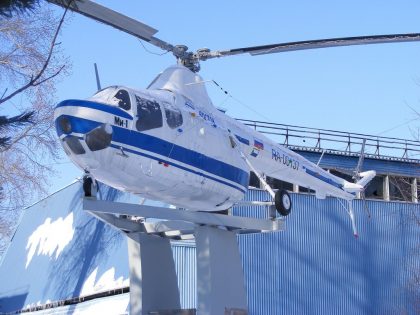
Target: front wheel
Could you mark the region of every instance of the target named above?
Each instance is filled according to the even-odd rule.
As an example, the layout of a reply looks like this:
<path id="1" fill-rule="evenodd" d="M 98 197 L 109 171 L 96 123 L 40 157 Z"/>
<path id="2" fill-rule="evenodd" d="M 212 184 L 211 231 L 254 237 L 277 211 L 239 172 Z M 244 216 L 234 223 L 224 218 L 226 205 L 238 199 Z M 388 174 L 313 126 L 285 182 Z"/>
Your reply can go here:
<path id="1" fill-rule="evenodd" d="M 278 190 L 275 194 L 274 202 L 275 204 L 276 209 L 280 215 L 285 216 L 289 215 L 291 211 L 292 207 L 292 203 L 291 198 L 289 194 L 286 190 Z"/>

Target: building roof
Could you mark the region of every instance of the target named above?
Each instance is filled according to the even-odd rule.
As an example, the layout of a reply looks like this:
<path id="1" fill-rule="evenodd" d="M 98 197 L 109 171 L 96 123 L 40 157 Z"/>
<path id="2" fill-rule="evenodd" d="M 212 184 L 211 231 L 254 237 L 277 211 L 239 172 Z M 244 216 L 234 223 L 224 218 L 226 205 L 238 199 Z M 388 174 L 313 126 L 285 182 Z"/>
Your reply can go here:
<path id="1" fill-rule="evenodd" d="M 420 161 L 412 160 L 399 160 L 383 158 L 375 158 L 365 157 L 362 167 L 362 171 L 375 170 L 378 175 L 390 175 L 408 177 L 420 177 Z M 320 166 L 327 169 L 334 169 L 342 172 L 351 174 L 356 169 L 360 155 L 342 153 L 336 152 L 338 153 L 324 153 L 320 162 Z M 319 159 L 321 158 L 322 152 L 312 151 L 296 147 L 292 149 L 314 163 L 318 163 Z"/>
<path id="2" fill-rule="evenodd" d="M 0 267 L 0 313 L 14 311 L 54 301 L 60 301 L 94 293 L 100 291 L 113 289 L 128 285 L 128 263 L 126 250 L 125 237 L 118 231 L 107 226 L 82 210 L 82 201 L 83 191 L 80 183 L 77 182 L 26 209 L 19 225 Z M 104 198 L 111 200 L 128 200 L 129 196 L 112 189 L 103 190 Z"/>

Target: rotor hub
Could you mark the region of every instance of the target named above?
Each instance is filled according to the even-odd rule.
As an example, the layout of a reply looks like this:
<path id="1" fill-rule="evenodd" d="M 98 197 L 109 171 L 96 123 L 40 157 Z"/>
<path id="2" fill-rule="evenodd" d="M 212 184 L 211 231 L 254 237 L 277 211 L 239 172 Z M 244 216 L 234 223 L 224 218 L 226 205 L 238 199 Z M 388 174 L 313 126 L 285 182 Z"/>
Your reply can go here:
<path id="1" fill-rule="evenodd" d="M 173 52 L 174 56 L 178 58 L 183 58 L 186 53 L 187 55 L 188 47 L 189 46 L 183 45 L 175 45 L 172 52 Z"/>
<path id="2" fill-rule="evenodd" d="M 199 71 L 200 69 L 199 58 L 198 60 L 197 55 L 192 52 L 188 51 L 188 47 L 184 45 L 177 45 L 172 49 L 173 54 L 177 59 L 179 63 L 191 70 L 191 71 L 195 73 Z"/>
<path id="3" fill-rule="evenodd" d="M 200 48 L 202 49 L 198 49 L 196 53 L 196 58 L 199 60 L 203 60 L 203 61 L 207 60 L 210 52 L 210 49 L 208 48 Z"/>

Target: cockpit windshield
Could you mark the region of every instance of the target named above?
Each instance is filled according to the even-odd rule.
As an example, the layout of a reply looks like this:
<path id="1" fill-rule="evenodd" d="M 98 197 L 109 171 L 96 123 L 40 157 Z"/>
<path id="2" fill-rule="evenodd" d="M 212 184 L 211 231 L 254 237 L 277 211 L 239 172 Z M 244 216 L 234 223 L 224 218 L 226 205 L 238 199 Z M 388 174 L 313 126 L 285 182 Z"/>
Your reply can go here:
<path id="1" fill-rule="evenodd" d="M 121 89 L 114 95 L 114 99 L 117 99 L 118 101 L 118 106 L 126 110 L 130 110 L 131 108 L 131 104 L 129 95 L 127 91 L 122 89 Z"/>
<path id="2" fill-rule="evenodd" d="M 127 90 L 120 88 L 116 86 L 112 86 L 103 89 L 99 91 L 88 100 L 90 100 L 99 102 L 111 105 L 117 106 L 127 111 L 131 109 L 131 105 L 130 96 Z"/>

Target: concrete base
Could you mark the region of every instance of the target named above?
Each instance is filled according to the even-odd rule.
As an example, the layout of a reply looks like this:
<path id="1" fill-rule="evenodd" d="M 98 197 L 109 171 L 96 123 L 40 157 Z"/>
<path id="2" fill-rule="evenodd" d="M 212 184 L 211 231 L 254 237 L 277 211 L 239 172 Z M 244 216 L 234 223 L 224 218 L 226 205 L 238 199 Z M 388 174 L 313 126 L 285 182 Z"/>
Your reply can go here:
<path id="1" fill-rule="evenodd" d="M 196 241 L 197 263 L 197 310 L 181 310 L 179 291 L 171 247 L 169 239 L 140 232 L 126 234 L 128 238 L 128 247 L 130 274 L 130 314 L 134 315 L 163 314 L 186 314 L 209 315 L 217 314 L 228 315 L 247 315 L 247 303 L 245 286 L 239 250 L 236 237 L 236 233 L 219 228 L 204 226 L 197 226 L 194 233 Z"/>
<path id="2" fill-rule="evenodd" d="M 167 239 L 142 233 L 128 233 L 128 251 L 130 274 L 130 315 L 137 315 L 159 314 L 159 311 L 172 310 L 180 310 L 180 299 L 172 252 L 169 239 Z"/>
<path id="3" fill-rule="evenodd" d="M 197 226 L 195 230 L 197 265 L 197 301 L 198 299 L 197 312 L 198 315 L 230 314 L 247 315 L 247 303 L 244 279 L 238 245 L 235 233 L 217 228 L 206 226 Z"/>

